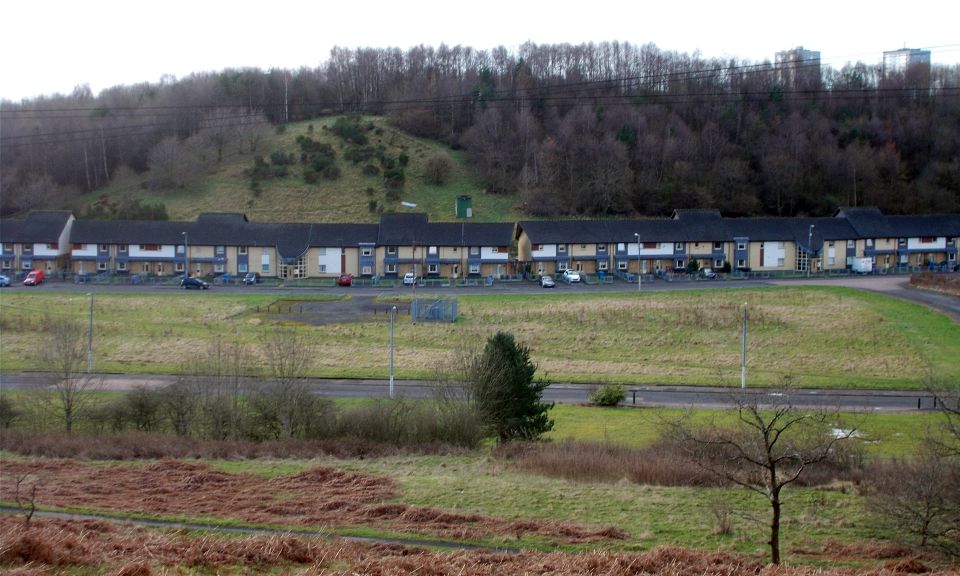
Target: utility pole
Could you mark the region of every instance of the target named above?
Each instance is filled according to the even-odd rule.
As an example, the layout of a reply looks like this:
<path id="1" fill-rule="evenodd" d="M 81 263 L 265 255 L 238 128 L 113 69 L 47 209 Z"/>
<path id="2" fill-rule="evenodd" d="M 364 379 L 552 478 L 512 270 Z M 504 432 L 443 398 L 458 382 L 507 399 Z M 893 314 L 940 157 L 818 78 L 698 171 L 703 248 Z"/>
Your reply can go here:
<path id="1" fill-rule="evenodd" d="M 397 306 L 392 306 L 390 313 L 390 329 L 389 352 L 389 397 L 394 399 L 394 352 L 395 348 L 394 331 L 395 319 L 397 312 Z"/>
<path id="2" fill-rule="evenodd" d="M 94 305 L 93 292 L 88 293 L 89 299 L 89 315 L 88 338 L 87 365 L 87 372 L 91 374 L 93 370 L 94 356 L 93 349 Z"/>
<path id="3" fill-rule="evenodd" d="M 746 388 L 746 370 L 747 348 L 748 315 L 748 307 L 745 301 L 743 308 L 742 335 L 741 366 L 741 388 Z"/>
<path id="4" fill-rule="evenodd" d="M 284 123 L 289 123 L 288 106 L 288 79 L 286 70 L 284 70 Z"/>

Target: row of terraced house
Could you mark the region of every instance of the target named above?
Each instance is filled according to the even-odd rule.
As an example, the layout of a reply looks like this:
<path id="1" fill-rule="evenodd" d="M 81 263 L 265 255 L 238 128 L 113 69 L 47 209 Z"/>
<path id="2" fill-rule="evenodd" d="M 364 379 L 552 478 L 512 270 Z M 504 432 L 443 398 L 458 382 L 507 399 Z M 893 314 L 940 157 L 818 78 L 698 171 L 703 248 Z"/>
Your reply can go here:
<path id="1" fill-rule="evenodd" d="M 850 268 L 855 258 L 870 258 L 877 270 L 934 266 L 953 269 L 957 263 L 960 215 L 887 216 L 875 208 L 844 208 L 831 217 L 803 218 L 725 218 L 715 210 L 677 210 L 671 218 L 620 220 L 546 220 L 511 223 L 429 222 L 425 214 L 386 214 L 375 224 L 256 223 L 237 213 L 204 213 L 194 221 L 142 221 L 78 220 L 70 212 L 36 211 L 21 219 L 0 219 L 0 266 L 5 273 L 41 268 L 51 272 L 169 275 L 241 275 L 253 271 L 267 277 L 290 278 L 330 277 L 345 273 L 360 277 L 397 277 L 411 271 L 422 277 L 458 278 L 514 275 L 519 273 L 554 274 L 570 268 L 586 273 L 652 273 L 687 269 L 692 261 L 703 267 L 773 272 L 804 271 L 838 271 Z"/>

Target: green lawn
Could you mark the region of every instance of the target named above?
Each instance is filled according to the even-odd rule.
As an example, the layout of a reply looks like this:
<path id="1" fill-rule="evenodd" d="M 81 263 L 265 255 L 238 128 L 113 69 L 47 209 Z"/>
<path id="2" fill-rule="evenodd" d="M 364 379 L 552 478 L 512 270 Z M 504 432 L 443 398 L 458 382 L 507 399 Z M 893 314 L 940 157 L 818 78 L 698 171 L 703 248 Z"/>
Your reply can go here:
<path id="1" fill-rule="evenodd" d="M 851 289 L 827 287 L 788 287 L 784 288 L 692 290 L 675 292 L 500 295 L 459 297 L 460 318 L 455 324 L 412 323 L 403 319 L 396 328 L 396 368 L 401 378 L 432 378 L 463 349 L 478 349 L 496 330 L 508 331 L 529 348 L 541 376 L 549 381 L 693 384 L 739 386 L 741 305 L 749 306 L 748 386 L 773 386 L 787 378 L 799 387 L 921 389 L 929 375 L 946 379 L 960 377 L 960 329 L 950 319 L 920 306 Z M 255 310 L 275 300 L 270 294 L 179 293 L 174 291 L 154 294 L 96 294 L 95 354 L 97 371 L 175 373 L 184 361 L 217 337 L 247 345 L 252 370 L 257 363 L 260 337 L 278 318 Z M 309 336 L 314 375 L 333 377 L 386 377 L 389 331 L 383 316 L 366 322 L 298 327 Z M 33 357 L 46 315 L 65 315 L 86 323 L 88 299 L 80 294 L 5 292 L 0 303 L 0 327 L 3 331 L 0 370 L 43 370 Z M 399 292 L 387 292 L 384 298 L 395 298 Z"/>

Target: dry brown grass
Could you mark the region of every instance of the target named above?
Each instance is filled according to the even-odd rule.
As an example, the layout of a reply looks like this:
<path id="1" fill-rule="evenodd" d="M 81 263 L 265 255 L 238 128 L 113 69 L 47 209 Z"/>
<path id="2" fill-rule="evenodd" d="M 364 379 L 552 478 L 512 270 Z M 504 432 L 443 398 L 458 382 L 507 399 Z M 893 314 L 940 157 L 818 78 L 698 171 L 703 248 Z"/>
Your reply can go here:
<path id="1" fill-rule="evenodd" d="M 548 574 L 556 575 L 771 576 L 891 576 L 924 572 L 944 576 L 958 573 L 956 568 L 935 568 L 914 557 L 895 557 L 879 567 L 864 569 L 793 566 L 766 566 L 760 559 L 731 553 L 699 551 L 675 547 L 660 547 L 645 553 L 590 552 L 586 553 L 539 552 L 527 551 L 515 554 L 480 551 L 439 552 L 397 545 L 369 544 L 283 535 L 228 538 L 156 531 L 133 526 L 91 521 L 39 520 L 26 530 L 16 518 L 0 517 L 0 567 L 8 574 L 45 574 L 64 571 L 103 574 L 145 575 L 181 571 L 225 574 L 276 571 L 315 575 L 378 575 L 423 574 L 436 576 L 459 575 Z M 854 555 L 843 560 L 857 560 Z"/>
<path id="2" fill-rule="evenodd" d="M 560 542 L 571 543 L 625 538 L 625 534 L 614 526 L 592 531 L 569 523 L 550 521 L 511 521 L 471 514 L 449 513 L 442 510 L 390 503 L 398 494 L 395 481 L 390 478 L 326 468 L 314 468 L 300 473 L 272 478 L 218 471 L 204 464 L 173 460 L 161 460 L 141 466 L 117 465 L 101 466 L 65 459 L 61 460 L 11 460 L 4 463 L 4 476 L 30 474 L 41 479 L 44 487 L 36 500 L 38 505 L 81 508 L 132 513 L 224 518 L 259 524 L 334 527 L 373 525 L 402 532 L 428 534 L 465 540 L 497 536 L 540 536 Z M 0 484 L 0 499 L 13 500 L 9 481 Z"/>

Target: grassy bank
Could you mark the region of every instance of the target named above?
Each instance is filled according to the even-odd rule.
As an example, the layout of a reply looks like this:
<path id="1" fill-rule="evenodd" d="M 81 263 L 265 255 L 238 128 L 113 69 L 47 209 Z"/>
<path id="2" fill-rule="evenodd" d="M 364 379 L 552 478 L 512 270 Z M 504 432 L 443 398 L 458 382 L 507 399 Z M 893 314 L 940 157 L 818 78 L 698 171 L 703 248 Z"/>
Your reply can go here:
<path id="1" fill-rule="evenodd" d="M 455 324 L 412 323 L 402 319 L 396 330 L 396 373 L 403 378 L 430 378 L 450 363 L 458 350 L 480 347 L 497 330 L 509 331 L 531 349 L 541 376 L 551 381 L 739 385 L 740 337 L 743 304 L 749 309 L 748 385 L 774 385 L 787 378 L 800 387 L 920 389 L 930 374 L 949 379 L 960 376 L 960 329 L 946 317 L 910 303 L 850 289 L 827 287 L 758 288 L 645 293 L 613 293 L 460 296 L 460 317 Z M 170 293 L 156 294 L 100 294 L 96 295 L 95 334 L 96 369 L 105 372 L 174 373 L 186 359 L 218 337 L 246 344 L 252 370 L 258 362 L 260 336 L 277 322 L 292 323 L 309 336 L 313 375 L 335 377 L 386 377 L 389 333 L 384 315 L 359 322 L 311 326 L 307 317 L 281 316 L 255 311 L 276 299 L 266 294 Z M 62 315 L 86 322 L 88 299 L 78 294 L 5 292 L 0 319 L 3 336 L 0 370 L 43 370 L 33 357 L 47 315 Z"/>

